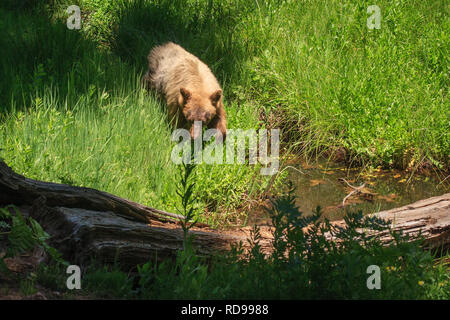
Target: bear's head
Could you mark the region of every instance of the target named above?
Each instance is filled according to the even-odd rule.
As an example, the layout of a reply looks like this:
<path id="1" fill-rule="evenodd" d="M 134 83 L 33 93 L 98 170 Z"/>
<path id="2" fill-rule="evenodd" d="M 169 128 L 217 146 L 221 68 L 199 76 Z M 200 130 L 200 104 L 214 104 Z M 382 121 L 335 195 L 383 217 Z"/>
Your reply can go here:
<path id="1" fill-rule="evenodd" d="M 182 111 L 190 130 L 191 137 L 194 139 L 198 138 L 199 132 L 194 132 L 194 128 L 193 123 L 196 121 L 201 121 L 203 125 L 207 126 L 211 123 L 217 123 L 218 110 L 221 106 L 222 90 L 217 90 L 211 94 L 200 93 L 181 87 L 180 90 L 180 106 L 182 106 Z"/>

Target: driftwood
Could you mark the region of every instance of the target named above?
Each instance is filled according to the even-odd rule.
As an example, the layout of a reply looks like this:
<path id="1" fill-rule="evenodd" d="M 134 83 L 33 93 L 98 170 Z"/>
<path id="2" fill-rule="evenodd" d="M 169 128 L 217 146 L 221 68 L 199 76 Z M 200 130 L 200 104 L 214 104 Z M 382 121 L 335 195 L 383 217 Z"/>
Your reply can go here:
<path id="1" fill-rule="evenodd" d="M 183 246 L 183 233 L 177 221 L 180 216 L 138 204 L 98 190 L 39 181 L 26 178 L 14 172 L 4 162 L 0 161 L 0 206 L 14 204 L 27 214 L 35 218 L 52 237 L 50 244 L 56 247 L 70 263 L 85 265 L 93 258 L 106 263 L 117 262 L 124 268 L 131 268 L 150 260 L 172 258 Z M 450 194 L 432 198 L 399 208 L 378 213 L 379 217 L 392 220 L 394 229 L 403 231 L 414 235 L 420 231 L 432 247 L 443 246 L 447 248 L 450 242 Z M 250 234 L 250 227 L 232 231 L 219 232 L 202 225 L 193 228 L 190 233 L 194 235 L 193 244 L 200 255 L 209 256 L 216 252 L 229 249 L 231 244 L 242 242 L 245 248 L 248 244 L 247 239 Z M 270 252 L 271 236 L 270 227 L 261 227 L 261 245 L 264 252 Z M 385 241 L 389 240 L 388 235 L 381 235 Z"/>

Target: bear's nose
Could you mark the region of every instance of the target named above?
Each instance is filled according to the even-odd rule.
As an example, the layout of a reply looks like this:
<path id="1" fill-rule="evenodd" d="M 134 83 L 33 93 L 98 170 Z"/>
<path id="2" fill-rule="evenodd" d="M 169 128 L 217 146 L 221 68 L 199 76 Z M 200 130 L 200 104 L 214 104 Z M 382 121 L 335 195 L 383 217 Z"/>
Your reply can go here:
<path id="1" fill-rule="evenodd" d="M 210 121 L 211 116 L 211 112 L 207 111 L 199 110 L 188 110 L 185 115 L 187 120 L 191 122 L 197 121 L 201 121 L 204 123 L 206 123 Z"/>

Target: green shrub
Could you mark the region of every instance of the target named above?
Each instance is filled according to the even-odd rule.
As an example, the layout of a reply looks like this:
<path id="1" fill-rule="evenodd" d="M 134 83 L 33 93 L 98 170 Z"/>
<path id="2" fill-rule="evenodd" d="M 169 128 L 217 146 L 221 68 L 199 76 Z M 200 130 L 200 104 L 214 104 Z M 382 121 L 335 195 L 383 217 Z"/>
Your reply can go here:
<path id="1" fill-rule="evenodd" d="M 61 254 L 54 248 L 48 245 L 46 242 L 50 237 L 42 228 L 38 222 L 31 217 L 25 218 L 15 206 L 10 205 L 4 208 L 0 208 L 0 237 L 4 237 L 8 244 L 7 250 L 3 256 L 0 256 L 0 272 L 10 274 L 10 273 L 4 261 L 5 258 L 10 258 L 29 251 L 39 246 L 43 248 L 55 262 L 65 265 L 68 263 L 63 260 Z M 10 209 L 16 211 L 12 215 Z"/>
<path id="2" fill-rule="evenodd" d="M 132 288 L 133 285 L 132 278 L 129 278 L 127 274 L 114 267 L 109 267 L 105 266 L 103 267 L 92 268 L 83 275 L 82 281 L 83 287 L 82 285 L 83 292 L 93 294 L 97 297 L 108 298 L 118 298 L 125 299 L 131 297 L 133 293 Z"/>

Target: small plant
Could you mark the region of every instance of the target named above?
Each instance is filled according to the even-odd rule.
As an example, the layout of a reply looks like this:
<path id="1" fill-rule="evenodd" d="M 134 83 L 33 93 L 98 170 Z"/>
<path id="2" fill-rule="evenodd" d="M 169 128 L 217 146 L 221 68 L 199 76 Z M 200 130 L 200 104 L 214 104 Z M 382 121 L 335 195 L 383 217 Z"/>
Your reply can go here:
<path id="1" fill-rule="evenodd" d="M 10 273 L 4 261 L 5 258 L 13 257 L 17 255 L 31 250 L 37 246 L 41 246 L 55 261 L 61 264 L 68 264 L 62 258 L 60 253 L 54 248 L 48 245 L 46 242 L 50 237 L 42 228 L 37 221 L 31 217 L 25 218 L 15 206 L 11 205 L 4 208 L 0 208 L 0 236 L 6 237 L 8 244 L 7 250 L 4 256 L 0 258 L 0 271 L 10 275 Z M 15 211 L 15 213 L 11 214 L 10 209 Z"/>
<path id="2" fill-rule="evenodd" d="M 66 281 L 67 279 L 66 266 L 62 264 L 54 263 L 48 264 L 39 264 L 36 274 L 36 282 L 40 285 L 46 288 L 56 291 L 61 292 L 65 292 L 67 289 Z"/>
<path id="3" fill-rule="evenodd" d="M 193 181 L 194 177 L 193 175 L 196 165 L 191 161 L 186 164 L 183 162 L 180 168 L 180 181 L 176 192 L 179 197 L 181 201 L 181 208 L 177 208 L 177 210 L 180 214 L 184 216 L 184 219 L 181 219 L 181 225 L 183 230 L 184 236 L 184 248 L 185 250 L 188 242 L 189 242 L 188 235 L 189 230 L 198 222 L 198 218 L 195 212 L 196 199 L 193 195 L 193 191 L 195 184 Z"/>
<path id="4" fill-rule="evenodd" d="M 175 298 L 182 299 L 194 297 L 199 298 L 203 295 L 203 286 L 208 276 L 208 267 L 196 254 L 192 244 L 192 237 L 188 231 L 195 225 L 198 220 L 195 210 L 196 203 L 196 199 L 193 194 L 194 184 L 194 171 L 196 167 L 192 160 L 186 164 L 184 162 L 180 168 L 180 178 L 178 187 L 176 192 L 181 202 L 181 207 L 176 209 L 185 218 L 180 220 L 183 232 L 183 250 L 179 251 L 174 262 L 170 261 L 165 261 L 161 263 L 156 262 L 153 266 L 151 262 L 146 263 L 142 266 L 138 266 L 138 272 L 140 277 L 139 282 L 140 287 L 139 293 L 142 298 L 149 299 L 154 299 Z"/>
<path id="5" fill-rule="evenodd" d="M 23 279 L 25 280 L 21 280 L 19 285 L 21 293 L 25 296 L 29 296 L 34 294 L 38 291 L 37 290 L 35 287 L 34 279 Z"/>

